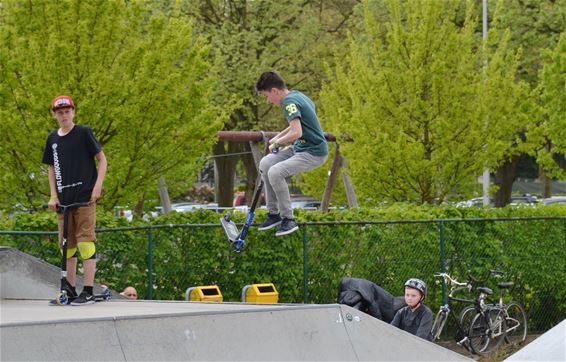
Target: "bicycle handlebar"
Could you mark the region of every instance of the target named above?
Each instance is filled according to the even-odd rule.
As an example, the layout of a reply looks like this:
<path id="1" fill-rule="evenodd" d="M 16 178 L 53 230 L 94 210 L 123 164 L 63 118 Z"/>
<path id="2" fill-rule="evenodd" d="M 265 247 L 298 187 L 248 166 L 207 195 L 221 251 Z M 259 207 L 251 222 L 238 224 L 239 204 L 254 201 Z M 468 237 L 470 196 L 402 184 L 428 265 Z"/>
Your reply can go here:
<path id="1" fill-rule="evenodd" d="M 492 276 L 496 278 L 499 278 L 505 275 L 506 273 L 502 271 L 494 269 L 492 269 L 488 271 L 483 279 L 478 279 L 474 278 L 471 274 L 468 274 L 468 276 L 469 280 L 473 282 L 475 284 L 480 284 L 482 285 L 486 283 L 490 276 Z"/>
<path id="2" fill-rule="evenodd" d="M 459 282 L 455 279 L 450 276 L 449 274 L 445 273 L 435 273 L 434 276 L 443 278 L 446 281 L 444 282 L 448 281 L 447 284 L 464 287 L 468 287 L 470 283 L 466 282 L 466 283 Z"/>

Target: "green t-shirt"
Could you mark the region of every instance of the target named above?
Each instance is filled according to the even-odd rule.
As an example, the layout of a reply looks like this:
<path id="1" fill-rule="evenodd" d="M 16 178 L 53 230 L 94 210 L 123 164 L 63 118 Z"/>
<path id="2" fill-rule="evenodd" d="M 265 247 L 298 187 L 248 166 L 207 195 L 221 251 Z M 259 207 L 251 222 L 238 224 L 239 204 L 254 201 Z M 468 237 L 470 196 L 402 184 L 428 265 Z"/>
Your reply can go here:
<path id="1" fill-rule="evenodd" d="M 300 119 L 302 130 L 302 137 L 294 142 L 294 152 L 307 152 L 316 156 L 323 156 L 328 154 L 328 145 L 320 124 L 319 120 L 316 114 L 315 104 L 306 96 L 301 92 L 292 90 L 282 101 L 282 109 L 285 119 L 289 122 L 296 118 Z"/>

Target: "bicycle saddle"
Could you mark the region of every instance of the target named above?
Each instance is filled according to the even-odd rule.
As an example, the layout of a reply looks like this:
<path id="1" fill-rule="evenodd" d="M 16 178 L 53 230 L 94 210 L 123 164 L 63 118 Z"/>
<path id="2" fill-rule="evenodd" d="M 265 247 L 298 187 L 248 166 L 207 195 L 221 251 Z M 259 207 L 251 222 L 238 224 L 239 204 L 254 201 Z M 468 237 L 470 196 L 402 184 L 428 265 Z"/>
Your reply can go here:
<path id="1" fill-rule="evenodd" d="M 510 288 L 515 284 L 512 282 L 502 282 L 497 284 L 498 288 L 502 289 L 506 289 Z"/>
<path id="2" fill-rule="evenodd" d="M 485 287 L 479 287 L 476 289 L 483 293 L 488 295 L 492 295 L 493 294 L 493 290 L 489 288 Z"/>

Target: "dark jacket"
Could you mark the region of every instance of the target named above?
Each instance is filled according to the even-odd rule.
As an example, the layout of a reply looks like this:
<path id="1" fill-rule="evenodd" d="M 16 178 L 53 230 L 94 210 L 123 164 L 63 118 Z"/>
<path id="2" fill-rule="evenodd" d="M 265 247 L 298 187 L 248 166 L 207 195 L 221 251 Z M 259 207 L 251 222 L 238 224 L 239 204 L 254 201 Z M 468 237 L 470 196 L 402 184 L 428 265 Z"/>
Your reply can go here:
<path id="1" fill-rule="evenodd" d="M 431 332 L 432 326 L 432 311 L 426 306 L 422 304 L 413 312 L 409 306 L 407 306 L 401 309 L 396 313 L 391 323 L 391 325 L 395 326 L 417 336 L 432 342 L 432 336 Z"/>
<path id="2" fill-rule="evenodd" d="M 340 283 L 337 301 L 340 304 L 345 304 L 369 314 L 390 324 L 397 310 L 405 306 L 404 297 L 395 297 L 385 290 L 374 283 L 365 279 L 355 278 L 343 278 Z"/>

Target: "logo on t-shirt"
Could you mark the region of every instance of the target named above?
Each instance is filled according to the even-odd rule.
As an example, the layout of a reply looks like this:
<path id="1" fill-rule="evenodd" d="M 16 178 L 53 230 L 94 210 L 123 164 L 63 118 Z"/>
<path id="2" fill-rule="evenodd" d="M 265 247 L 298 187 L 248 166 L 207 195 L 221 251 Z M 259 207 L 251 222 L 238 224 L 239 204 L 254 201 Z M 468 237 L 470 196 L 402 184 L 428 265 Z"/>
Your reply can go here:
<path id="1" fill-rule="evenodd" d="M 52 147 L 53 153 L 53 163 L 55 174 L 56 185 L 57 187 L 58 193 L 61 193 L 63 189 L 61 172 L 58 154 L 57 149 L 58 146 L 57 143 L 53 143 Z"/>
<path id="2" fill-rule="evenodd" d="M 284 108 L 288 111 L 288 116 L 294 115 L 293 114 L 298 112 L 298 108 L 297 108 L 296 104 L 292 103 L 290 104 L 289 104 Z"/>
<path id="3" fill-rule="evenodd" d="M 82 185 L 82 181 L 71 183 L 73 184 L 67 185 L 63 185 L 63 183 L 60 165 L 58 152 L 57 151 L 57 147 L 58 147 L 57 143 L 53 143 L 52 147 L 53 155 L 53 162 L 56 184 L 58 193 L 62 193 L 63 189 L 65 188 L 78 186 Z"/>

